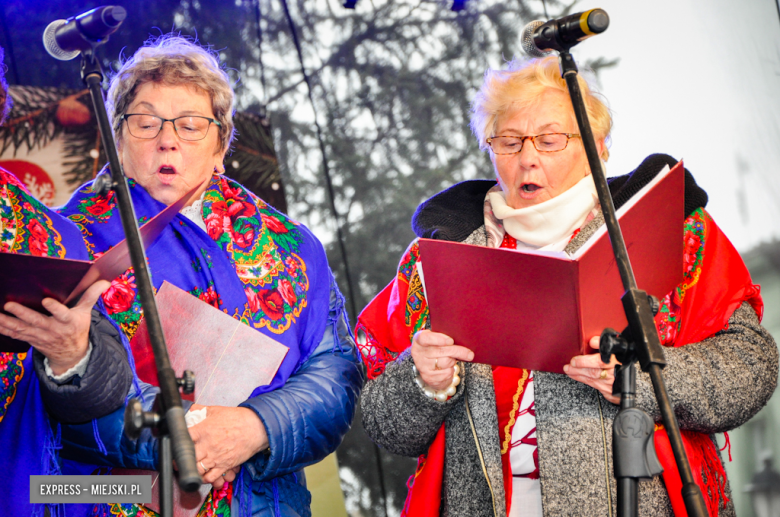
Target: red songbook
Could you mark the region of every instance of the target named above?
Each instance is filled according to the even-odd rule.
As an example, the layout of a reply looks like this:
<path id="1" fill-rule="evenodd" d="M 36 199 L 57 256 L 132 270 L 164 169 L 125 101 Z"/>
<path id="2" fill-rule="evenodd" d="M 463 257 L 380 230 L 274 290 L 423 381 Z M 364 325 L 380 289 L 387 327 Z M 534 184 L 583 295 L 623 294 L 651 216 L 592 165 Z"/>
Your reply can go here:
<path id="1" fill-rule="evenodd" d="M 91 285 L 101 279 L 113 280 L 132 266 L 127 241 L 123 240 L 93 262 L 0 252 L 0 312 L 7 302 L 13 301 L 45 314 L 49 313 L 43 308 L 42 299 L 49 297 L 70 306 L 74 305 L 81 294 Z M 195 187 L 175 203 L 166 208 L 139 228 L 144 249 L 150 247 L 165 228 L 199 187 Z M 0 352 L 25 352 L 30 348 L 28 343 L 0 335 Z"/>
<path id="2" fill-rule="evenodd" d="M 624 292 L 605 224 L 575 253 L 499 249 L 426 239 L 420 239 L 421 274 L 429 307 L 432 330 L 449 335 L 459 344 L 475 352 L 475 362 L 560 373 L 574 356 L 593 352 L 587 342 L 608 326 L 622 332 L 627 324 L 620 298 Z M 621 208 L 617 213 L 638 287 L 661 299 L 683 280 L 684 169 L 681 161 L 670 170 L 664 170 Z"/>
<path id="3" fill-rule="evenodd" d="M 280 366 L 288 350 L 285 346 L 172 284 L 164 282 L 155 297 L 173 370 L 180 376 L 185 369 L 195 372 L 195 394 L 183 397 L 205 406 L 236 406 L 247 399 L 256 387 L 269 384 Z M 139 379 L 158 386 L 157 374 L 145 320 L 142 320 L 131 344 Z M 206 483 L 197 493 L 182 493 L 174 481 L 174 517 L 187 517 L 196 515 L 211 487 Z M 159 512 L 159 472 L 145 470 L 113 469 L 113 474 L 152 474 L 152 503 L 145 506 Z"/>

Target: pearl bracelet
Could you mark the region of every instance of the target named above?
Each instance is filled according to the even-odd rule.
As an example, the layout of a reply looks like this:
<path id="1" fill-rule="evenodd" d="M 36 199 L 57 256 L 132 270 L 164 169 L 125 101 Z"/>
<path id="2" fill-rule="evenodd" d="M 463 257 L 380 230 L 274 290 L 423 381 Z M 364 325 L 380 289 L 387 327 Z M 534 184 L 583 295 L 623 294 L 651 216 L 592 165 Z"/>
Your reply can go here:
<path id="1" fill-rule="evenodd" d="M 455 395 L 457 386 L 460 384 L 461 380 L 459 376 L 460 368 L 458 364 L 453 365 L 454 374 L 452 382 L 450 386 L 444 390 L 435 390 L 426 385 L 422 379 L 419 371 L 413 363 L 412 367 L 415 375 L 415 382 L 428 398 L 441 402 L 446 402 L 448 398 Z"/>

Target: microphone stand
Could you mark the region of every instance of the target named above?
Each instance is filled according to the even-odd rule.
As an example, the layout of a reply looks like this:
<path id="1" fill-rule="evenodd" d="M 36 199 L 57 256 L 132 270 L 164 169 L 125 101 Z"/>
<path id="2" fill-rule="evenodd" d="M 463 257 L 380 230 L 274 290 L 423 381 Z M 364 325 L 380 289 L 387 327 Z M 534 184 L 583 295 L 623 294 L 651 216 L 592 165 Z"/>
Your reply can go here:
<path id="1" fill-rule="evenodd" d="M 629 327 L 620 338 L 612 329 L 605 329 L 601 336 L 600 351 L 602 361 L 608 363 L 613 352 L 622 364 L 620 369 L 616 368 L 616 377 L 612 393 L 621 393 L 621 408 L 613 424 L 613 461 L 618 493 L 617 502 L 618 516 L 638 516 L 638 480 L 660 474 L 663 470 L 658 462 L 653 444 L 654 423 L 648 415 L 635 407 L 636 377 L 635 363 L 638 359 L 642 370 L 649 373 L 664 425 L 667 431 L 682 482 L 682 493 L 688 516 L 706 517 L 708 514 L 700 488 L 695 483 L 661 371 L 666 364 L 654 320 L 653 304 L 657 313 L 658 302 L 643 291 L 638 289 L 595 142 L 577 79 L 578 68 L 570 52 L 571 45 L 558 50 L 561 74 L 566 82 L 605 220 L 617 265 L 625 292 L 621 298 Z"/>
<path id="2" fill-rule="evenodd" d="M 81 77 L 90 92 L 104 149 L 109 161 L 111 176 L 101 175 L 96 178 L 93 189 L 106 194 L 113 189 L 116 195 L 123 228 L 127 240 L 139 294 L 155 359 L 159 379 L 162 417 L 158 414 L 143 412 L 140 401 L 134 400 L 127 406 L 125 414 L 125 433 L 131 438 L 137 438 L 144 427 L 158 427 L 160 434 L 160 465 L 161 471 L 160 504 L 161 516 L 168 517 L 173 515 L 172 472 L 172 461 L 174 457 L 179 473 L 178 481 L 182 491 L 193 492 L 199 488 L 202 481 L 197 469 L 195 450 L 185 423 L 179 386 L 183 386 L 186 392 L 194 389 L 194 380 L 188 371 L 182 379 L 177 379 L 171 365 L 157 309 L 149 270 L 128 185 L 120 164 L 103 97 L 102 87 L 103 73 L 93 50 L 102 42 L 92 43 L 92 49 L 82 51 Z"/>

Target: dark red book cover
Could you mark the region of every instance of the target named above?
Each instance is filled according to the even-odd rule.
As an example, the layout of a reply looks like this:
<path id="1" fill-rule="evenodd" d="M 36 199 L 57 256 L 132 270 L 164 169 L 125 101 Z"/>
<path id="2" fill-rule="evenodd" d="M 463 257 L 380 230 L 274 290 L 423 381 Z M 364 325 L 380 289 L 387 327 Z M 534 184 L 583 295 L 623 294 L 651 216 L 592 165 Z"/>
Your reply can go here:
<path id="1" fill-rule="evenodd" d="M 247 399 L 255 388 L 271 383 L 289 348 L 170 283 L 164 282 L 155 297 L 172 367 L 178 377 L 186 369 L 195 373 L 195 394 L 183 397 L 205 406 L 236 406 Z M 145 322 L 143 319 L 131 343 L 139 379 L 158 386 L 157 372 Z M 203 485 L 198 493 L 181 493 L 178 484 L 174 483 L 174 517 L 195 516 L 212 485 Z M 153 485 L 152 503 L 146 506 L 158 512 L 159 472 L 143 470 L 114 469 L 113 474 L 151 474 Z"/>
<path id="2" fill-rule="evenodd" d="M 423 281 L 429 306 L 432 330 L 450 335 L 458 344 L 475 351 L 475 362 L 561 373 L 573 356 L 593 352 L 587 342 L 608 326 L 620 331 L 627 325 L 620 298 L 623 290 L 606 228 L 602 226 L 577 253 L 551 252 L 499 249 L 426 239 L 420 239 L 420 257 Z M 667 173 L 662 172 L 617 212 L 638 287 L 661 299 L 683 280 L 684 169 L 681 161 Z"/>
<path id="3" fill-rule="evenodd" d="M 41 303 L 44 298 L 50 297 L 71 307 L 90 285 L 101 279 L 112 280 L 132 266 L 127 241 L 123 240 L 93 262 L 18 254 L 0 252 L 0 312 L 7 301 L 13 301 L 48 315 Z M 179 200 L 162 211 L 140 228 L 141 239 L 145 248 L 151 246 L 168 224 L 181 209 L 198 187 L 196 187 Z M 30 348 L 28 343 L 0 335 L 0 352 L 25 352 Z"/>

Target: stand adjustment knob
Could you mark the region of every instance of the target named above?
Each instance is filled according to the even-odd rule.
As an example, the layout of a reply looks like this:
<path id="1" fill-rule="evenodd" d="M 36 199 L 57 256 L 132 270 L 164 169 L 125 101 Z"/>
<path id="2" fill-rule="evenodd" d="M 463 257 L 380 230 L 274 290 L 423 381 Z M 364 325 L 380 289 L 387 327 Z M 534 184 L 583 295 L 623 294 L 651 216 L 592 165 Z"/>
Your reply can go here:
<path id="1" fill-rule="evenodd" d="M 182 377 L 176 379 L 178 385 L 182 390 L 183 393 L 188 395 L 194 393 L 195 387 L 195 377 L 194 372 L 189 370 L 185 370 Z"/>
<path id="2" fill-rule="evenodd" d="M 110 173 L 104 173 L 98 175 L 95 179 L 93 183 L 93 191 L 100 196 L 107 196 L 114 186 L 113 180 Z"/>
<path id="3" fill-rule="evenodd" d="M 653 316 L 657 315 L 660 308 L 660 303 L 658 299 L 658 298 L 648 294 L 648 302 L 650 306 Z"/>
<path id="4" fill-rule="evenodd" d="M 619 362 L 626 362 L 622 359 L 628 354 L 631 349 L 631 344 L 615 330 L 610 328 L 606 328 L 601 332 L 599 351 L 602 362 L 609 363 L 613 354 L 615 355 Z"/>
<path id="5" fill-rule="evenodd" d="M 124 420 L 125 433 L 127 437 L 133 440 L 138 439 L 143 429 L 147 427 L 154 428 L 158 426 L 160 422 L 160 418 L 158 414 L 154 412 L 148 412 L 144 411 L 140 400 L 136 398 L 130 400 L 125 409 Z"/>

